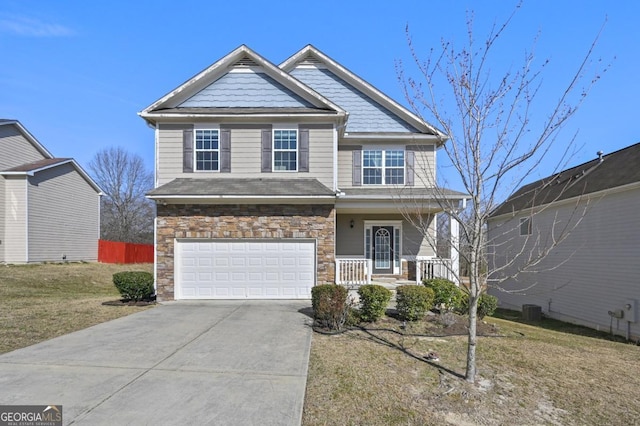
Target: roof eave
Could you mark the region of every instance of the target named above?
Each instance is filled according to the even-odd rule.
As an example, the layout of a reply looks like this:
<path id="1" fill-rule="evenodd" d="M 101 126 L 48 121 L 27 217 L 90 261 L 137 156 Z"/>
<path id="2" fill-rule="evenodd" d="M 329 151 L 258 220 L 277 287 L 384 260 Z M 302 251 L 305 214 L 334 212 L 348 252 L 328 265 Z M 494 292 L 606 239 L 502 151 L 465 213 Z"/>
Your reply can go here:
<path id="1" fill-rule="evenodd" d="M 431 134 L 417 133 L 395 134 L 381 134 L 369 133 L 365 134 L 351 133 L 345 132 L 343 139 L 346 140 L 387 140 L 391 139 L 398 140 L 416 140 L 434 142 L 438 145 L 442 143 L 442 139 L 439 137 Z"/>
<path id="2" fill-rule="evenodd" d="M 260 195 L 215 195 L 211 194 L 207 195 L 179 194 L 170 194 L 164 195 L 148 194 L 145 198 L 154 199 L 182 199 L 186 198 L 193 199 L 209 199 L 213 200 L 220 199 L 275 199 L 335 199 L 336 195 Z"/>
<path id="3" fill-rule="evenodd" d="M 290 113 L 247 113 L 243 114 L 229 113 L 172 113 L 150 112 L 140 112 L 137 114 L 153 127 L 154 127 L 159 120 L 182 119 L 209 118 L 241 118 L 245 117 L 258 118 L 298 118 L 302 117 L 307 118 L 332 118 L 340 125 L 347 121 L 348 115 L 347 113 L 329 111 L 327 112 L 312 112 Z"/>

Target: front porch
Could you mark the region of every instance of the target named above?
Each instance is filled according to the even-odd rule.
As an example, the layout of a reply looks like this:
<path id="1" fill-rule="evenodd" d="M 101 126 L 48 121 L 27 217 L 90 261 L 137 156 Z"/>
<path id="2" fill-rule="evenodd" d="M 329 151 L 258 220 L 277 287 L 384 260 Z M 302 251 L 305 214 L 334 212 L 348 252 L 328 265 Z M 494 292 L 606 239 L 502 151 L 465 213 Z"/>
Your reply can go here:
<path id="1" fill-rule="evenodd" d="M 374 266 L 374 260 L 363 258 L 337 258 L 335 262 L 336 280 L 336 284 L 351 286 L 357 286 L 367 284 L 395 285 L 396 284 L 412 283 L 419 284 L 425 279 L 440 278 L 445 278 L 458 284 L 457 272 L 454 268 L 454 264 L 452 259 L 435 258 L 418 258 L 412 261 L 401 259 L 402 269 L 403 273 L 398 275 L 381 275 L 373 274 Z"/>
<path id="2" fill-rule="evenodd" d="M 426 188 L 349 188 L 340 195 L 336 204 L 335 265 L 335 282 L 342 285 L 355 286 L 380 282 L 421 283 L 424 279 L 445 278 L 459 284 L 459 224 L 450 216 L 438 215 L 445 211 L 445 205 L 450 209 L 459 209 L 465 204 L 463 194 L 455 193 L 447 194 L 448 199 L 437 201 L 435 190 Z M 439 236 L 437 230 L 438 220 L 446 220 L 449 232 Z"/>

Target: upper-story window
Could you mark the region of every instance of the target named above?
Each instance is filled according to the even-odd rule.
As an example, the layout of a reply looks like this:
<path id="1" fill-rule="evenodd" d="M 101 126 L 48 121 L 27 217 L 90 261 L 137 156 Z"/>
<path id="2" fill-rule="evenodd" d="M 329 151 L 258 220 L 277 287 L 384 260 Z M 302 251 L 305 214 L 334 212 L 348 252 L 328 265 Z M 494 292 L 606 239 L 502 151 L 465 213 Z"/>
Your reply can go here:
<path id="1" fill-rule="evenodd" d="M 403 185 L 405 174 L 405 151 L 396 149 L 380 150 L 363 150 L 363 185 Z"/>
<path id="2" fill-rule="evenodd" d="M 273 171 L 298 171 L 298 131 L 294 129 L 277 129 L 273 131 Z"/>
<path id="3" fill-rule="evenodd" d="M 219 158 L 220 153 L 219 146 L 219 130 L 215 129 L 197 129 L 195 132 L 195 170 L 200 171 L 219 171 L 220 167 Z"/>

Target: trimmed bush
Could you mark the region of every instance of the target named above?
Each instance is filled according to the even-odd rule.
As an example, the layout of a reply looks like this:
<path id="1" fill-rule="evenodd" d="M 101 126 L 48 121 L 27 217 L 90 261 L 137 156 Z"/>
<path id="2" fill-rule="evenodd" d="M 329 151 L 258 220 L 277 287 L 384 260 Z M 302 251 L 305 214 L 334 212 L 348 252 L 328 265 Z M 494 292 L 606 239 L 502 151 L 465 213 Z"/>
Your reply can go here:
<path id="1" fill-rule="evenodd" d="M 427 288 L 431 288 L 433 290 L 435 299 L 434 301 L 435 307 L 445 311 L 454 310 L 459 308 L 465 293 L 451 281 L 443 278 L 433 278 L 435 279 L 424 280 L 423 283 Z"/>
<path id="2" fill-rule="evenodd" d="M 396 292 L 396 308 L 401 319 L 411 321 L 415 321 L 423 318 L 426 314 L 433 306 L 435 296 L 433 290 L 427 287 L 415 285 L 405 285 L 397 287 Z"/>
<path id="3" fill-rule="evenodd" d="M 384 315 L 392 295 L 391 291 L 380 285 L 362 285 L 358 290 L 361 304 L 360 313 L 360 320 L 368 322 L 373 322 L 378 320 Z"/>
<path id="4" fill-rule="evenodd" d="M 477 314 L 479 319 L 482 319 L 486 316 L 492 316 L 497 308 L 498 302 L 497 297 L 484 293 L 479 297 L 478 303 Z M 468 295 L 465 294 L 460 303 L 459 309 L 457 309 L 458 313 L 466 315 L 469 309 L 469 300 Z"/>
<path id="5" fill-rule="evenodd" d="M 126 271 L 113 274 L 113 282 L 120 293 L 123 299 L 136 302 L 141 300 L 148 299 L 154 294 L 154 281 L 153 274 L 143 271 Z"/>
<path id="6" fill-rule="evenodd" d="M 317 325 L 332 330 L 340 330 L 349 316 L 350 308 L 347 303 L 348 292 L 346 287 L 334 284 L 327 284 L 325 285 L 317 285 L 312 288 L 312 304 L 314 315 L 314 319 Z"/>

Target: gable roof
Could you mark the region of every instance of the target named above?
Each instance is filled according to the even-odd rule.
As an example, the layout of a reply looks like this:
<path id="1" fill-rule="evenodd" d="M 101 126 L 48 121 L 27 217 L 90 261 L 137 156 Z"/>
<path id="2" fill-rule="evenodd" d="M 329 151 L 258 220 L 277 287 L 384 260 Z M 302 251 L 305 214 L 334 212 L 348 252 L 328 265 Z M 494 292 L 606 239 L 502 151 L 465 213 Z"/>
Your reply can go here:
<path id="1" fill-rule="evenodd" d="M 254 79 L 253 84 L 262 84 L 261 78 L 268 83 L 275 83 L 278 89 L 284 88 L 294 96 L 307 103 L 303 108 L 303 112 L 307 114 L 310 106 L 315 113 L 331 114 L 346 117 L 347 113 L 342 108 L 291 76 L 249 48 L 245 45 L 242 45 L 182 84 L 140 112 L 139 115 L 152 124 L 157 117 L 162 117 L 164 112 L 170 116 L 175 113 L 174 110 L 200 92 L 206 89 L 213 83 L 225 76 L 235 67 L 250 71 L 259 70 L 266 75 Z M 216 115 L 216 107 L 206 109 L 209 115 Z M 184 107 L 198 107 L 198 102 L 189 102 Z M 277 108 L 271 108 L 271 113 L 277 112 Z M 172 110 L 169 114 L 162 110 Z M 286 104 L 289 109 L 291 104 Z M 257 105 L 250 105 L 251 108 Z"/>
<path id="2" fill-rule="evenodd" d="M 24 138 L 34 146 L 34 148 L 38 151 L 44 156 L 48 158 L 53 158 L 53 155 L 32 135 L 18 120 L 12 119 L 0 119 L 0 126 L 8 125 L 12 125 L 17 128 Z"/>
<path id="3" fill-rule="evenodd" d="M 54 168 L 67 164 L 71 164 L 72 166 L 78 173 L 99 195 L 103 195 L 104 192 L 98 185 L 84 170 L 73 158 L 50 158 L 20 165 L 0 172 L 0 175 L 5 176 L 33 176 L 37 173 L 46 170 Z"/>
<path id="4" fill-rule="evenodd" d="M 283 62 L 279 67 L 286 72 L 290 73 L 299 65 L 312 68 L 325 68 L 340 79 L 378 104 L 383 108 L 394 114 L 418 131 L 435 137 L 440 140 L 440 144 L 445 142 L 447 138 L 445 134 L 373 86 L 313 46 L 309 44 Z M 297 78 L 302 78 L 299 74 Z"/>
<path id="5" fill-rule="evenodd" d="M 565 170 L 521 187 L 491 213 L 490 217 L 516 213 L 522 210 L 555 202 L 620 187 L 631 184 L 640 182 L 640 142 L 628 147 L 600 157 L 580 165 Z"/>

